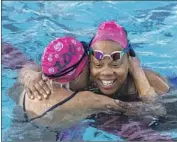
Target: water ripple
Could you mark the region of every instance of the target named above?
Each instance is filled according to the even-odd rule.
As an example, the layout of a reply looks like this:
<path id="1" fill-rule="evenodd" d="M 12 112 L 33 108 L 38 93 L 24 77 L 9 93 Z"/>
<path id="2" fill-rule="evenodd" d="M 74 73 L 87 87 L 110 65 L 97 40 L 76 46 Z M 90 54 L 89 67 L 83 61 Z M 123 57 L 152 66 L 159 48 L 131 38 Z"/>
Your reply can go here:
<path id="1" fill-rule="evenodd" d="M 128 1 L 130 2 L 122 1 L 56 1 L 33 1 L 29 2 L 25 1 L 2 1 L 2 37 L 3 41 L 8 42 L 23 53 L 28 57 L 39 63 L 41 59 L 41 54 L 45 46 L 53 39 L 59 36 L 72 35 L 81 40 L 89 41 L 94 34 L 99 24 L 104 21 L 111 20 L 115 20 L 127 29 L 129 38 L 135 51 L 142 62 L 143 66 L 153 69 L 161 73 L 162 75 L 169 76 L 173 74 L 177 75 L 177 62 L 175 59 L 177 56 L 177 51 L 176 47 L 177 43 L 176 36 L 177 38 L 177 2 L 159 2 L 144 2 Z M 8 114 L 3 117 L 3 123 L 7 120 L 12 117 L 10 112 L 12 103 L 9 97 L 6 96 L 8 88 L 12 86 L 16 79 L 17 73 L 7 69 L 5 69 L 3 65 L 2 78 L 2 106 L 3 114 Z M 3 125 L 3 131 L 9 126 L 7 125 Z"/>

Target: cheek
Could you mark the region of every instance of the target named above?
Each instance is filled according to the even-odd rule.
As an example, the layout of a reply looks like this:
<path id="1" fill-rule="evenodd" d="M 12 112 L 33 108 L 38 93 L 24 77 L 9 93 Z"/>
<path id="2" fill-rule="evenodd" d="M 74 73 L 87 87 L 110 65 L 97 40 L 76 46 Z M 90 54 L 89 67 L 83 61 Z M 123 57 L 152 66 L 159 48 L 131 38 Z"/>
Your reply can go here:
<path id="1" fill-rule="evenodd" d="M 99 70 L 95 68 L 91 62 L 90 67 L 90 73 L 92 77 L 93 75 L 93 77 L 97 75 L 99 71 L 97 71 Z"/>
<path id="2" fill-rule="evenodd" d="M 120 81 L 120 82 L 124 81 L 127 75 L 128 71 L 128 67 L 129 66 L 123 65 L 121 67 L 115 70 L 115 72 Z"/>

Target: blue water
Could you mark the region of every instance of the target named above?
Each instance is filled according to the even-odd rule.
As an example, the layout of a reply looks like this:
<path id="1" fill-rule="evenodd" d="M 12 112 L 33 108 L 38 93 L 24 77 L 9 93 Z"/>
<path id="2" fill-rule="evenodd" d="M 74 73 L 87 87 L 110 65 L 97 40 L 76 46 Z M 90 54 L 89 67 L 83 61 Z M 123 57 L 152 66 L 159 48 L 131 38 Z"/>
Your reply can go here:
<path id="1" fill-rule="evenodd" d="M 13 1 L 2 1 L 2 40 L 10 43 L 36 62 L 40 63 L 41 53 L 48 42 L 57 37 L 62 36 L 67 34 L 72 35 L 81 40 L 89 41 L 100 23 L 107 20 L 115 20 L 126 28 L 133 47 L 141 60 L 142 65 L 158 72 L 167 77 L 177 76 L 177 47 L 176 49 L 177 41 L 177 2 L 164 1 L 152 2 L 138 2 L 130 1 L 128 2 L 120 1 L 112 2 L 114 1 L 98 2 L 95 1 L 91 2 L 72 1 L 62 2 L 37 2 L 31 1 L 27 2 Z M 17 72 L 9 69 L 4 69 L 2 65 L 2 134 L 7 131 L 11 123 L 12 110 L 15 104 L 6 94 L 8 89 L 16 82 Z M 101 136 L 94 138 L 93 135 L 94 128 L 88 128 L 83 135 L 83 140 L 107 140 Z M 120 138 L 110 134 L 106 134 L 110 136 L 110 140 L 115 140 Z"/>

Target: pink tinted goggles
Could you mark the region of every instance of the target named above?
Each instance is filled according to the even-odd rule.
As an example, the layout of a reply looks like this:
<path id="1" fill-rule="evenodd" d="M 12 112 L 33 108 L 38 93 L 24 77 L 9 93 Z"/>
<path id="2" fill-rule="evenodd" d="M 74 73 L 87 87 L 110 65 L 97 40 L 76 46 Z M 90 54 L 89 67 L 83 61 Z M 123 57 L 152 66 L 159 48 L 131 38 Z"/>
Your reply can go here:
<path id="1" fill-rule="evenodd" d="M 101 60 L 105 58 L 105 57 L 109 57 L 111 60 L 115 61 L 120 60 L 125 53 L 124 51 L 114 51 L 110 54 L 104 54 L 102 51 L 98 50 L 92 50 L 91 55 L 93 55 L 97 60 Z"/>

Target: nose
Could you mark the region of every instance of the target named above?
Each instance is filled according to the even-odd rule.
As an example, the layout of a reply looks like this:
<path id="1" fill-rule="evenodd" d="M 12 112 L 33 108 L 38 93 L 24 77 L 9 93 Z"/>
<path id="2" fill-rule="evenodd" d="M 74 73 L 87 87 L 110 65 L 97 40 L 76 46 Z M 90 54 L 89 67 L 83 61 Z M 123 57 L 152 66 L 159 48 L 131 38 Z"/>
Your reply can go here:
<path id="1" fill-rule="evenodd" d="M 114 74 L 114 73 L 113 69 L 108 66 L 105 66 L 102 71 L 101 74 L 101 75 L 106 76 L 110 76 Z"/>

